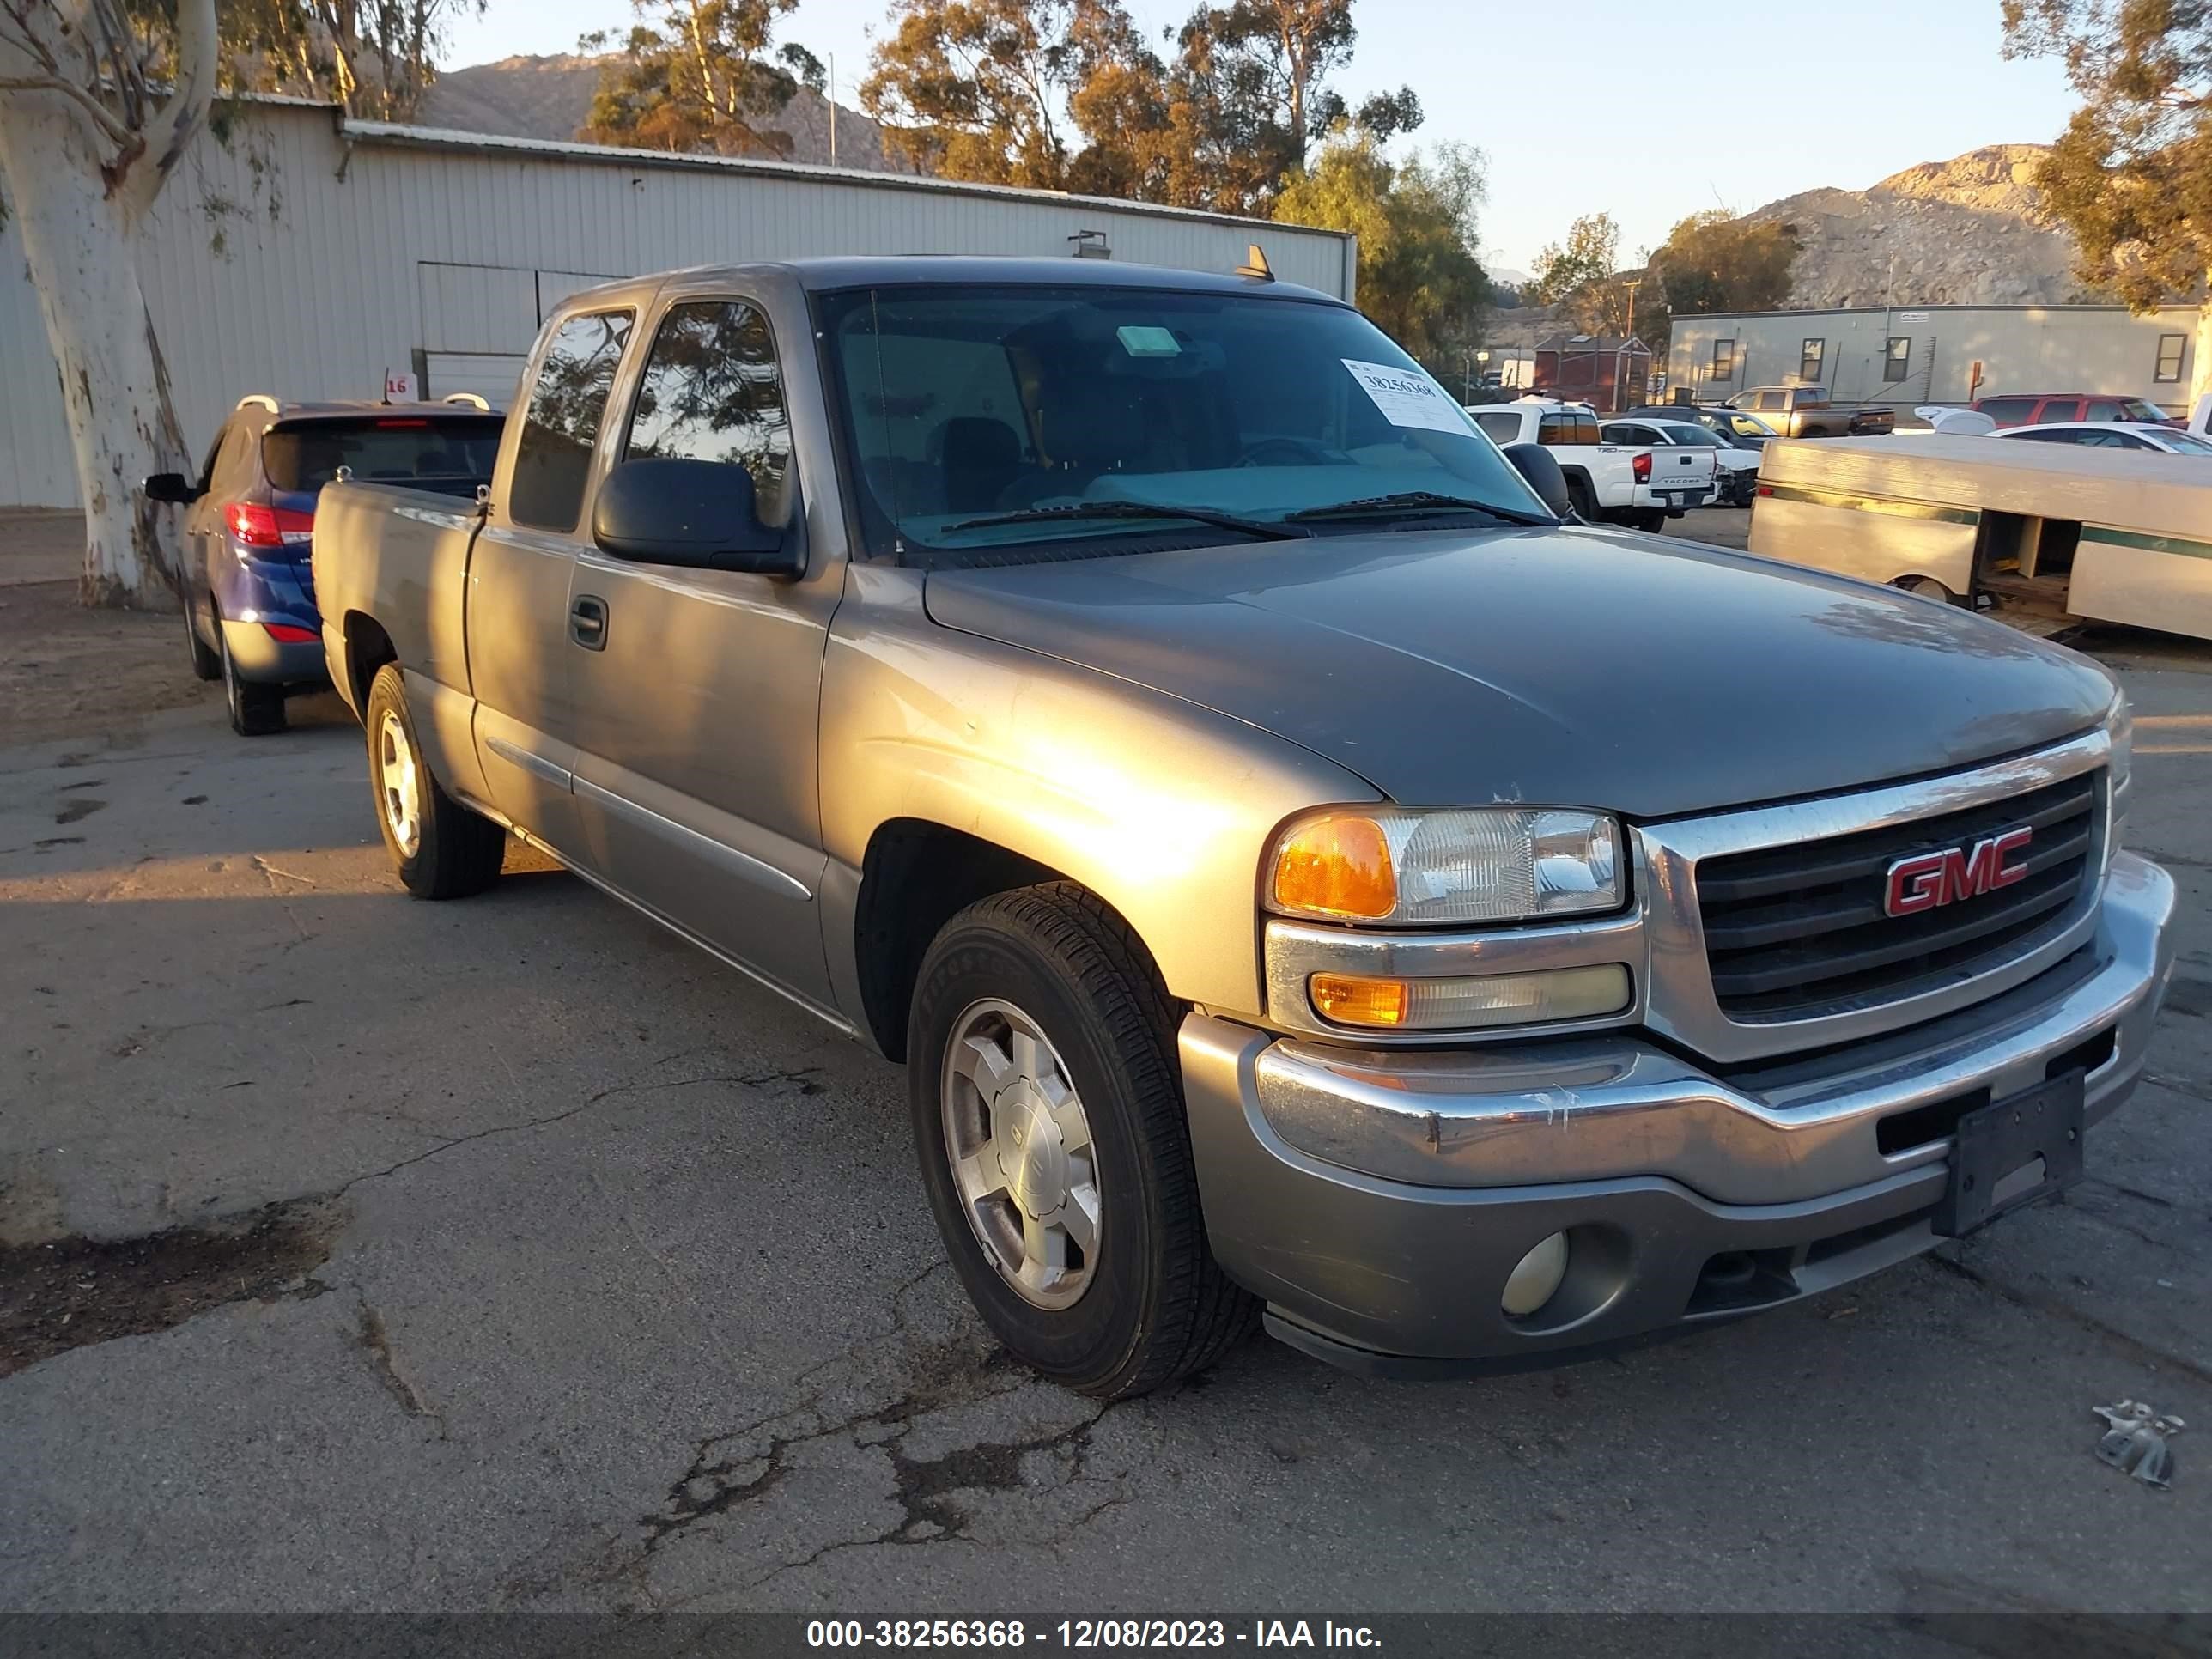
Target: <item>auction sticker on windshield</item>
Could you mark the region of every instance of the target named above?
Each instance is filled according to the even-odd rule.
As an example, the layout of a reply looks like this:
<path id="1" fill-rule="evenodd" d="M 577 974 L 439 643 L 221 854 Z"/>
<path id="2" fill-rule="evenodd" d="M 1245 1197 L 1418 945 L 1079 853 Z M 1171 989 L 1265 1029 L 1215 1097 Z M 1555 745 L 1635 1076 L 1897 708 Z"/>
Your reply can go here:
<path id="1" fill-rule="evenodd" d="M 1343 363 L 1392 425 L 1464 434 L 1468 430 L 1467 418 L 1438 385 L 1419 373 L 1373 362 L 1343 358 Z"/>

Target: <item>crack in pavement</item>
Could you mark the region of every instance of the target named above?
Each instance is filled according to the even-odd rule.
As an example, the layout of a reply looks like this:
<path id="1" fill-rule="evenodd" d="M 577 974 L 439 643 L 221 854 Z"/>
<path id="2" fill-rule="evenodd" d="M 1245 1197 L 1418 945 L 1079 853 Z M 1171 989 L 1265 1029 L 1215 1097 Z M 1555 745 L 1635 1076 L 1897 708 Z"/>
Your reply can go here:
<path id="1" fill-rule="evenodd" d="M 362 1297 L 358 1303 L 358 1327 L 356 1339 L 367 1355 L 377 1379 L 408 1416 L 427 1419 L 435 1425 L 437 1440 L 450 1439 L 444 1415 L 431 1407 L 416 1386 L 400 1370 L 382 1315 Z"/>
<path id="2" fill-rule="evenodd" d="M 779 1563 L 734 1588 L 747 1592 L 842 1551 L 877 1547 L 979 1543 L 969 1533 L 975 1517 L 953 1499 L 963 1492 L 1063 1492 L 1103 1479 L 1088 1472 L 1093 1433 L 1111 1407 L 1084 1401 L 1087 1413 L 1073 1424 L 1004 1439 L 988 1439 L 933 1457 L 915 1457 L 905 1449 L 908 1437 L 933 1413 L 1014 1395 L 1033 1384 L 1001 1348 L 957 1338 L 925 1345 L 904 1344 L 906 1384 L 892 1400 L 827 1419 L 820 1408 L 828 1384 L 777 1413 L 695 1442 L 690 1463 L 669 1486 L 661 1511 L 638 1517 L 647 1532 L 643 1545 L 627 1563 L 626 1575 L 642 1583 L 644 1566 L 668 1540 L 762 1499 L 775 1491 L 793 1469 L 793 1452 L 840 1439 L 861 1450 L 879 1450 L 888 1462 L 897 1516 L 890 1524 L 860 1535 L 828 1540 L 803 1556 Z M 948 1263 L 941 1257 L 893 1288 L 891 1331 L 867 1335 L 799 1374 L 799 1384 L 911 1334 L 903 1297 Z M 1128 1493 L 1115 1489 L 1038 1541 L 1056 1549 L 1101 1516 L 1130 1501 Z M 1030 1457 L 1041 1455 L 1066 1463 L 1059 1478 L 1031 1484 L 1024 1475 Z M 732 1588 L 723 1585 L 661 1606 L 670 1611 Z"/>
<path id="3" fill-rule="evenodd" d="M 2072 1325 L 2127 1355 L 2133 1362 L 2154 1368 L 2170 1367 L 2207 1386 L 2212 1386 L 2212 1370 L 2190 1358 L 2155 1346 L 2112 1326 L 2058 1297 L 2008 1284 L 1942 1253 L 1930 1253 L 1920 1258 L 1936 1269 L 1978 1287 L 2023 1310 L 2047 1316 Z"/>
<path id="4" fill-rule="evenodd" d="M 384 1168 L 352 1176 L 328 1195 L 339 1198 L 362 1182 L 385 1178 L 456 1147 L 488 1139 L 549 1127 L 574 1116 L 617 1095 L 668 1088 L 681 1088 L 709 1082 L 727 1082 L 756 1086 L 787 1079 L 793 1073 L 770 1073 L 755 1076 L 712 1075 L 654 1081 L 649 1079 L 602 1088 L 578 1104 L 544 1116 L 495 1125 L 467 1134 L 448 1138 Z M 652 1067 L 668 1065 L 694 1051 L 688 1051 L 653 1061 Z"/>

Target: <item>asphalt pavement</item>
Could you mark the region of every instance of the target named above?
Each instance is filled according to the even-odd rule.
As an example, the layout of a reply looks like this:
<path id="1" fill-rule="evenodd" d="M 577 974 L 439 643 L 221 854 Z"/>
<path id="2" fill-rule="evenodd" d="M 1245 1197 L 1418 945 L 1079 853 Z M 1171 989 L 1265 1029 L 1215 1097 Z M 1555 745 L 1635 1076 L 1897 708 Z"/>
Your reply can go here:
<path id="1" fill-rule="evenodd" d="M 914 1171 L 900 1073 L 561 872 L 518 868 L 479 899 L 426 905 L 402 894 L 375 837 L 358 732 L 331 698 L 295 704 L 289 733 L 240 741 L 204 705 L 113 733 L 0 753 L 0 1303 L 33 1281 L 70 1306 L 23 1335 L 0 1389 L 0 1607 L 21 1610 L 757 1609 L 878 1614 L 1737 1609 L 2212 1611 L 2212 1455 L 2182 1436 L 2174 1489 L 2156 1492 L 2097 1462 L 2094 1407 L 2130 1396 L 2212 1424 L 2212 652 L 2135 642 L 2116 651 L 2141 712 L 2133 843 L 2166 860 L 2182 885 L 2179 977 L 2140 1094 L 2091 1140 L 2091 1176 L 2071 1195 L 1869 1283 L 1691 1340 L 1547 1374 L 1421 1386 L 1353 1380 L 1257 1337 L 1193 1385 L 1109 1410 L 1028 1378 L 994 1350 L 948 1270 Z"/>

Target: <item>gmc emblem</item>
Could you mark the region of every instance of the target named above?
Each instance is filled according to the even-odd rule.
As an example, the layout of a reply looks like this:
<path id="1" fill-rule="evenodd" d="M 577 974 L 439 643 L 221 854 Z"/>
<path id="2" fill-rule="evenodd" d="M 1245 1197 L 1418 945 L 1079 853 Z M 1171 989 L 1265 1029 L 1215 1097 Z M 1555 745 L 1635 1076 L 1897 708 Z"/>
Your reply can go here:
<path id="1" fill-rule="evenodd" d="M 1969 848 L 1952 848 L 1916 855 L 1896 861 L 1887 870 L 1884 908 L 1887 916 L 1900 917 L 1981 895 L 2022 881 L 2029 872 L 2024 865 L 2007 862 L 2008 857 L 2032 842 L 2033 828 L 2022 827 L 1977 842 Z"/>

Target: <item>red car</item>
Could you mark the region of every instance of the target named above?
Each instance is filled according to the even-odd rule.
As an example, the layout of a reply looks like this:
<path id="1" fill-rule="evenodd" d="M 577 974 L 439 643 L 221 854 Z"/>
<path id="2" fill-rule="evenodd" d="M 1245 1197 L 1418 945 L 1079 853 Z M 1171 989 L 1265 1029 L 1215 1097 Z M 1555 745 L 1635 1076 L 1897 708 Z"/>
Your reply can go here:
<path id="1" fill-rule="evenodd" d="M 1969 405 L 1973 410 L 1990 416 L 1998 428 L 2068 422 L 2121 422 L 2181 426 L 2182 422 L 2171 418 L 2155 406 L 2138 398 L 2069 393 L 2063 394 L 2003 394 L 1981 398 Z"/>

